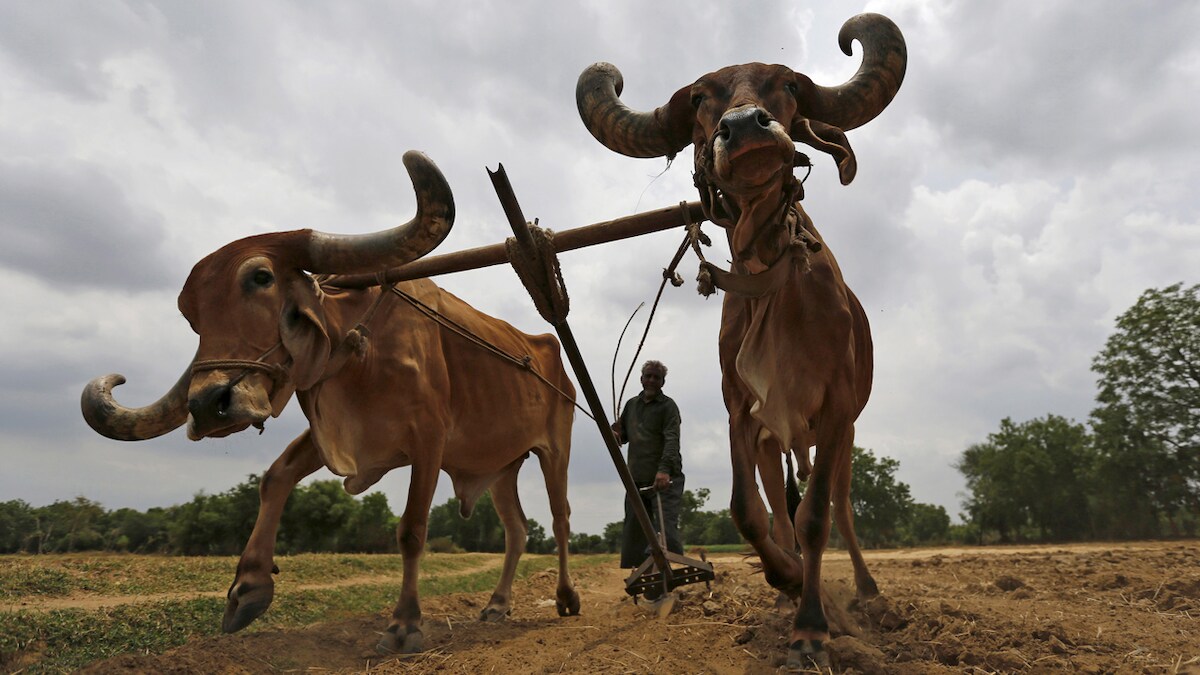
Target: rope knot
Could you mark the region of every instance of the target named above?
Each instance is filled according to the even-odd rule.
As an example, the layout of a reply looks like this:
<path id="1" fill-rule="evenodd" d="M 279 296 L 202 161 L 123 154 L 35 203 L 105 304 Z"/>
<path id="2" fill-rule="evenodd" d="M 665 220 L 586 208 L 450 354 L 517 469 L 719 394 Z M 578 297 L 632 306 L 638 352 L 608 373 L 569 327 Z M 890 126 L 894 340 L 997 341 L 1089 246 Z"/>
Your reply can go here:
<path id="1" fill-rule="evenodd" d="M 360 323 L 346 333 L 343 343 L 357 358 L 361 359 L 366 356 L 369 346 L 370 329 L 365 325 Z"/>
<path id="2" fill-rule="evenodd" d="M 565 320 L 569 310 L 569 299 L 554 247 L 552 230 L 538 226 L 536 221 L 526 224 L 533 243 L 533 250 L 527 253 L 514 237 L 506 238 L 505 247 L 509 260 L 531 297 L 539 313 L 548 323 L 557 324 Z"/>
<path id="3" fill-rule="evenodd" d="M 697 288 L 698 293 L 706 297 L 713 295 L 716 291 L 716 287 L 713 281 L 711 273 L 706 265 L 702 262 L 696 279 L 698 283 Z"/>

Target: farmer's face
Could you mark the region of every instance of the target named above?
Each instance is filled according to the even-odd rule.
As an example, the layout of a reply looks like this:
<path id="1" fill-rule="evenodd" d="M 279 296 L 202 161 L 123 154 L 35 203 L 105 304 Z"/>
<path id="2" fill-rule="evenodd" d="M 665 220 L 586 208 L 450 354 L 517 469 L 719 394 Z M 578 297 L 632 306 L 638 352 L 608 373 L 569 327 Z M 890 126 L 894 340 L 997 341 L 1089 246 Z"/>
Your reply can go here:
<path id="1" fill-rule="evenodd" d="M 665 377 L 660 369 L 652 367 L 643 370 L 641 377 L 641 384 L 644 392 L 650 395 L 659 394 L 665 381 Z"/>

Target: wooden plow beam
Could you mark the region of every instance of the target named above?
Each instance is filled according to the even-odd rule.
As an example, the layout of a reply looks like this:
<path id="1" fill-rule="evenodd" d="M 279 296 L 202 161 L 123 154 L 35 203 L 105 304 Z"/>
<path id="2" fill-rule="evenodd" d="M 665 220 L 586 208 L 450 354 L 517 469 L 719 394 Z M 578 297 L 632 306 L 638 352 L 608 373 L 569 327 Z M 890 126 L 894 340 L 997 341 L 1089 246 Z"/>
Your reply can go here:
<path id="1" fill-rule="evenodd" d="M 630 471 L 621 452 L 574 336 L 566 319 L 566 304 L 557 304 L 546 296 L 560 293 L 565 299 L 566 291 L 561 275 L 548 274 L 549 265 L 539 264 L 530 266 L 540 272 L 531 272 L 529 266 L 513 264 L 521 280 L 533 298 L 540 314 L 554 327 L 617 472 L 624 486 L 630 507 L 648 542 L 650 553 L 649 558 L 626 579 L 626 592 L 636 599 L 639 594 L 651 599 L 662 598 L 660 613 L 669 612 L 674 603 L 670 591 L 681 585 L 715 580 L 712 565 L 705 560 L 695 560 L 666 550 L 664 538 L 657 535 Z M 512 229 L 522 257 L 536 259 L 542 264 L 552 259 L 557 270 L 556 252 L 562 248 L 560 234 L 555 234 L 553 250 L 540 249 L 533 237 L 534 225 L 525 219 L 502 165 L 494 172 L 488 171 L 495 190 Z M 659 211 L 674 211 L 678 226 L 683 224 L 683 207 Z M 659 500 L 660 526 L 665 529 Z M 606 223 L 592 228 L 612 227 Z M 664 222 L 669 222 L 668 214 L 664 213 Z M 690 222 L 699 222 L 702 217 Z"/>
<path id="2" fill-rule="evenodd" d="M 700 223 L 706 221 L 700 202 L 694 201 L 643 213 L 554 233 L 555 251 L 562 252 L 615 241 L 683 226 L 689 223 Z M 387 284 L 498 265 L 510 262 L 504 244 L 500 243 L 421 259 L 389 270 L 382 277 L 382 282 Z M 323 281 L 324 285 L 340 288 L 363 288 L 381 285 L 380 275 L 372 274 L 339 275 Z"/>

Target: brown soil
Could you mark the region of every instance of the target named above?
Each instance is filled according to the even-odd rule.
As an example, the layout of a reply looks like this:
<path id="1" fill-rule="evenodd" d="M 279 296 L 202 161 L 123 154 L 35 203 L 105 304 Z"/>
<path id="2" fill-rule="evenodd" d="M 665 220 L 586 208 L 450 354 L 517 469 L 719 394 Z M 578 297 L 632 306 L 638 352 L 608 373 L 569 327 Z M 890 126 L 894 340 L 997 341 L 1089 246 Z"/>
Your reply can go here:
<path id="1" fill-rule="evenodd" d="M 849 560 L 838 550 L 827 555 L 825 569 L 831 620 L 838 625 L 828 647 L 835 672 L 878 673 L 1050 672 L 1073 673 L 1200 673 L 1200 544 L 1172 542 L 870 552 L 867 560 L 883 594 L 867 603 L 854 600 Z M 745 558 L 726 554 L 712 558 L 718 577 L 709 590 L 702 585 L 680 588 L 681 597 L 672 614 L 660 619 L 645 602 L 637 606 L 623 593 L 625 570 L 583 567 L 574 574 L 583 600 L 581 617 L 558 618 L 553 604 L 554 572 L 545 572 L 517 583 L 513 616 L 506 622 L 488 625 L 475 620 L 488 594 L 456 594 L 424 599 L 426 653 L 404 659 L 381 657 L 373 651 L 388 612 L 289 631 L 263 631 L 198 640 L 158 656 L 125 656 L 94 664 L 90 671 L 258 673 L 307 670 L 397 673 L 556 673 L 560 672 L 773 673 L 782 670 L 789 616 L 774 609 L 775 595 Z"/>

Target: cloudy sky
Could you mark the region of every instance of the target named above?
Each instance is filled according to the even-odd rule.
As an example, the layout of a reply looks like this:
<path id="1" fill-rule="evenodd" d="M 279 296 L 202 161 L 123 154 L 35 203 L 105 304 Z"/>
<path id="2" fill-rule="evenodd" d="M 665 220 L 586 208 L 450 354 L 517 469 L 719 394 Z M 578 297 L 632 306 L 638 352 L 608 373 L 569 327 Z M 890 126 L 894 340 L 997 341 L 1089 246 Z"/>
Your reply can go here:
<path id="1" fill-rule="evenodd" d="M 92 433 L 79 414 L 78 395 L 88 379 L 117 371 L 129 379 L 115 394 L 126 405 L 145 405 L 172 385 L 195 351 L 196 338 L 176 309 L 176 296 L 194 262 L 229 241 L 259 233 L 307 227 L 346 234 L 379 230 L 411 218 L 415 201 L 399 157 L 408 149 L 423 150 L 443 169 L 455 193 L 459 217 L 440 253 L 500 242 L 509 232 L 485 170 L 503 163 L 527 216 L 559 231 L 696 198 L 687 151 L 675 164 L 617 156 L 596 143 L 579 122 L 572 91 L 580 71 L 595 61 L 611 61 L 625 73 L 625 102 L 649 110 L 707 71 L 747 61 L 782 62 L 829 86 L 844 82 L 859 65 L 835 45 L 841 23 L 860 10 L 885 13 L 903 29 L 910 50 L 907 77 L 895 102 L 874 122 L 849 134 L 860 164 L 856 181 L 842 188 L 830 160 L 818 157 L 804 201 L 869 314 L 877 350 L 874 395 L 857 426 L 857 443 L 896 460 L 915 498 L 958 512 L 964 483 L 951 465 L 967 446 L 983 440 L 1005 416 L 1021 421 L 1053 413 L 1084 422 L 1094 402 L 1095 378 L 1088 368 L 1119 314 L 1146 288 L 1200 281 L 1199 117 L 1194 108 L 1200 85 L 1200 4 L 1169 1 L 997 3 L 902 0 L 871 2 L 476 2 L 451 12 L 445 2 L 47 2 L 0 5 L 0 315 L 0 497 L 39 505 L 83 495 L 110 508 L 163 506 L 187 501 L 196 491 L 219 492 L 266 468 L 305 424 L 295 403 L 263 433 L 189 443 L 182 430 L 144 443 L 114 442 Z M 729 503 L 727 417 L 720 396 L 716 343 L 721 300 L 699 298 L 690 284 L 666 292 L 641 358 L 660 358 L 671 367 L 666 389 L 682 407 L 685 470 L 690 488 L 708 487 L 717 509 Z M 682 232 L 672 231 L 561 256 L 572 301 L 571 323 L 606 401 L 618 334 L 638 302 L 650 302 Z M 591 420 L 577 417 L 570 488 L 576 531 L 596 532 L 622 515 L 618 480 Z M 479 308 L 532 333 L 549 331 L 509 268 L 443 276 L 437 281 Z M 535 462 L 521 479 L 525 510 L 545 525 L 550 519 Z M 408 473 L 401 469 L 377 485 L 401 509 Z M 617 358 L 620 373 L 629 366 L 636 335 Z M 436 503 L 451 495 L 444 479 Z M 644 329 L 644 308 L 630 333 Z"/>

